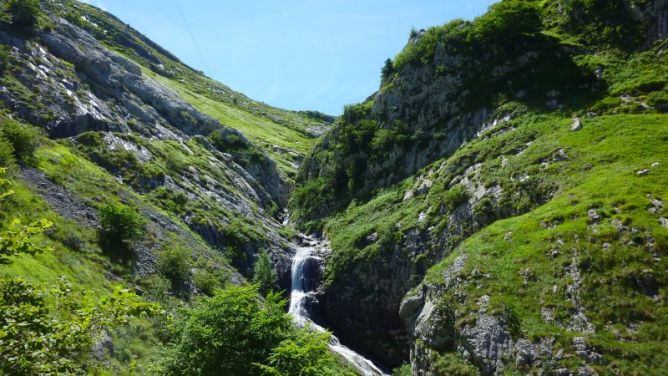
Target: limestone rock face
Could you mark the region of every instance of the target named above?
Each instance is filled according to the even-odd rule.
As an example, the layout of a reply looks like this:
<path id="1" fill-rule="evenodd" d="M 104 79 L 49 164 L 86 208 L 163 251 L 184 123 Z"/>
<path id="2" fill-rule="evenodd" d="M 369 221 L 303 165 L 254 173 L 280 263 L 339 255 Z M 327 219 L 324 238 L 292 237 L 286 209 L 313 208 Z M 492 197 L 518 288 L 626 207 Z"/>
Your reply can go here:
<path id="1" fill-rule="evenodd" d="M 197 110 L 174 91 L 144 74 L 140 65 L 113 51 L 87 31 L 61 18 L 52 16 L 53 27 L 39 31 L 31 40 L 5 24 L 0 27 L 0 42 L 9 46 L 14 85 L 0 87 L 0 100 L 20 118 L 35 125 L 43 127 L 50 138 L 68 140 L 70 146 L 80 150 L 91 160 L 137 191 L 146 194 L 160 190 L 181 195 L 211 214 L 204 220 L 187 212 L 179 213 L 183 222 L 215 249 L 225 252 L 230 246 L 230 235 L 227 229 L 234 217 L 241 217 L 263 229 L 263 235 L 236 245 L 243 261 L 235 265 L 245 276 L 252 274 L 252 265 L 259 249 L 269 249 L 282 276 L 289 272 L 289 263 L 279 261 L 291 252 L 291 245 L 279 232 L 281 225 L 265 208 L 275 207 L 274 211 L 280 211 L 287 203 L 292 185 L 271 158 L 238 131 Z M 159 146 L 166 144 L 176 145 L 174 152 L 183 156 L 191 156 L 196 163 L 182 168 L 165 168 L 156 174 L 156 166 L 165 166 L 167 156 Z M 214 131 L 237 140 L 237 150 L 219 150 L 207 137 Z M 152 248 L 141 249 L 140 268 L 145 275 L 154 272 Z M 77 208 L 67 201 L 53 199 L 58 211 L 68 212 Z M 145 39 L 163 58 L 176 59 L 156 45 Z M 122 155 L 134 165 L 114 163 L 113 155 Z M 150 60 L 161 61 L 152 52 L 145 50 L 142 56 Z M 250 161 L 243 152 L 256 156 Z M 28 97 L 23 90 L 34 93 Z M 133 45 L 134 52 L 141 46 Z M 88 131 L 100 136 L 92 137 Z M 126 35 L 128 41 L 135 37 Z M 119 33 L 131 33 L 129 29 Z"/>

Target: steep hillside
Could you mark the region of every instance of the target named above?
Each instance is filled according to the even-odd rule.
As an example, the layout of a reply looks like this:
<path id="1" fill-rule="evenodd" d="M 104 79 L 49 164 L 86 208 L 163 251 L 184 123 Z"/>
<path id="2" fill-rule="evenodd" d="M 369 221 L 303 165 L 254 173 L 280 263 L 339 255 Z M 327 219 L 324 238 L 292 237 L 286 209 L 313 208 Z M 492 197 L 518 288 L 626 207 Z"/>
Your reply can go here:
<path id="1" fill-rule="evenodd" d="M 130 59 L 140 65 L 146 74 L 174 90 L 197 109 L 226 125 L 239 130 L 255 144 L 261 147 L 277 162 L 279 167 L 289 175 L 294 174 L 302 157 L 313 143 L 315 138 L 329 129 L 335 118 L 317 112 L 305 111 L 301 112 L 287 111 L 257 102 L 216 81 L 210 79 L 179 61 L 176 57 L 113 16 L 94 7 L 74 1 L 66 0 L 54 2 L 50 6 L 55 14 L 82 28 L 111 50 Z"/>
<path id="2" fill-rule="evenodd" d="M 380 375 L 394 367 L 394 375 L 662 375 L 668 367 L 668 51 L 668 2 L 664 0 L 502 0 L 473 21 L 457 20 L 426 30 L 413 30 L 404 49 L 384 64 L 380 89 L 362 103 L 348 106 L 340 119 L 314 112 L 285 111 L 253 100 L 201 74 L 111 14 L 73 0 L 8 0 L 0 2 L 0 374 L 201 375 L 254 375 L 291 376 Z"/>
<path id="3" fill-rule="evenodd" d="M 666 31 L 668 4 L 663 1 L 504 1 L 493 5 L 488 13 L 472 21 L 457 20 L 425 31 L 413 31 L 405 49 L 385 64 L 380 90 L 363 103 L 348 107 L 335 128 L 318 143 L 300 169 L 290 215 L 306 229 L 320 230 L 332 241 L 317 310 L 323 323 L 348 343 L 392 367 L 410 359 L 413 375 L 487 374 L 662 374 L 668 358 L 666 339 L 667 228 L 664 201 L 666 193 L 668 74 Z"/>

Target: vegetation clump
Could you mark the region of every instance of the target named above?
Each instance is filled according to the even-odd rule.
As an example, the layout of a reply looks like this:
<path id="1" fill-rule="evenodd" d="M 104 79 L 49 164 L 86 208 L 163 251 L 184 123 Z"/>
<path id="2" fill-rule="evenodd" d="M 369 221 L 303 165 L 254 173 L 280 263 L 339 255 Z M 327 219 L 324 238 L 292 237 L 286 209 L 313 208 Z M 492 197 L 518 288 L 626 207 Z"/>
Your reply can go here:
<path id="1" fill-rule="evenodd" d="M 31 29 L 37 25 L 41 11 L 40 7 L 39 0 L 8 0 L 5 7 L 11 18 L 12 24 L 20 28 Z"/>
<path id="2" fill-rule="evenodd" d="M 32 155 L 41 142 L 42 134 L 37 128 L 3 116 L 0 122 L 0 140 L 4 140 L 11 144 L 11 149 L 15 157 L 20 160 L 28 160 Z"/>
<path id="3" fill-rule="evenodd" d="M 83 374 L 81 364 L 87 361 L 95 339 L 107 328 L 127 324 L 132 317 L 157 315 L 160 311 L 157 305 L 143 302 L 135 294 L 119 287 L 110 296 L 94 301 L 77 292 L 72 285 L 63 279 L 53 281 L 50 287 L 42 287 L 19 278 L 0 276 L 0 374 L 14 376 L 38 374 Z M 0 231 L 0 263 L 9 264 L 14 257 L 52 251 L 51 247 L 43 246 L 36 242 L 37 237 L 52 226 L 50 222 L 42 220 L 28 226 L 20 226 L 19 220 L 13 220 L 10 229 Z M 11 191 L 1 191 L 0 200 L 14 193 Z M 0 186 L 6 185 L 6 181 L 0 178 Z"/>
<path id="4" fill-rule="evenodd" d="M 212 298 L 200 301 L 188 315 L 186 320 L 175 328 L 177 336 L 169 357 L 165 363 L 165 375 L 218 375 L 225 374 L 242 376 L 259 374 L 276 376 L 309 375 L 348 375 L 347 371 L 336 361 L 327 349 L 329 334 L 313 332 L 308 328 L 298 329 L 292 325 L 291 318 L 283 309 L 285 303 L 278 294 L 270 293 L 263 299 L 258 298 L 258 289 L 253 286 L 241 287 L 231 286 L 222 290 L 218 290 Z"/>
<path id="5" fill-rule="evenodd" d="M 192 256 L 189 250 L 182 246 L 173 246 L 162 250 L 158 255 L 156 263 L 157 270 L 171 282 L 172 289 L 176 290 L 184 286 L 189 281 L 191 272 Z"/>
<path id="6" fill-rule="evenodd" d="M 144 223 L 143 217 L 139 214 L 135 208 L 121 204 L 108 204 L 100 209 L 100 214 L 101 234 L 104 239 L 118 245 L 126 245 L 131 242 L 139 239 L 142 235 L 142 231 Z"/>
<path id="7" fill-rule="evenodd" d="M 275 289 L 277 278 L 277 274 L 273 267 L 269 254 L 265 249 L 258 254 L 258 258 L 254 266 L 253 281 L 258 287 L 260 293 L 265 296 L 273 290 Z"/>

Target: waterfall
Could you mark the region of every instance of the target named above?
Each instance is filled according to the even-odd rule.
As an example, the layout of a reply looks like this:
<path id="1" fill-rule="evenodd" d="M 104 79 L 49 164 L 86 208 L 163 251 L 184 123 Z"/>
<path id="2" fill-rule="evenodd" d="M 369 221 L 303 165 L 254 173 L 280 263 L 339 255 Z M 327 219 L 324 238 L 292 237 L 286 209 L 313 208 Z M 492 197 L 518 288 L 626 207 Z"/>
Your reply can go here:
<path id="1" fill-rule="evenodd" d="M 314 290 L 316 286 L 312 286 L 311 269 L 312 263 L 321 261 L 321 258 L 315 254 L 315 250 L 322 245 L 315 239 L 304 236 L 304 245 L 299 247 L 293 259 L 291 270 L 292 274 L 290 304 L 289 311 L 297 325 L 303 326 L 309 323 L 312 329 L 320 331 L 325 331 L 325 329 L 311 321 L 308 310 L 308 302 L 312 300 L 315 296 Z M 337 337 L 331 334 L 329 348 L 336 353 L 340 355 L 353 366 L 364 376 L 388 376 L 370 361 L 342 344 Z"/>

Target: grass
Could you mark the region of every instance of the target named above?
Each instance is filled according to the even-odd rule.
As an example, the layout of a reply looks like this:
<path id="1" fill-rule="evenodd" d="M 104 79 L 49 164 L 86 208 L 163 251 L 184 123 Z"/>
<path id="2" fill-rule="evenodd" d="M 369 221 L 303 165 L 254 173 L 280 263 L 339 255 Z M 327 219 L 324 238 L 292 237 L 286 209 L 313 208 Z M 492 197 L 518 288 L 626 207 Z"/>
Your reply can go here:
<path id="1" fill-rule="evenodd" d="M 426 279 L 427 283 L 441 284 L 443 272 L 460 255 L 468 256 L 462 275 L 466 280 L 474 268 L 487 277 L 480 280 L 470 280 L 464 288 L 468 297 L 464 306 L 448 299 L 451 309 L 459 311 L 462 326 L 477 315 L 476 299 L 485 294 L 492 297 L 491 309 L 498 312 L 508 306 L 520 320 L 522 334 L 534 339 L 545 336 L 554 336 L 562 340 L 580 335 L 551 324 L 546 324 L 541 318 L 541 307 L 551 307 L 558 319 L 567 320 L 574 307 L 563 295 L 568 278 L 563 269 L 571 264 L 574 250 L 578 250 L 577 263 L 583 270 L 582 300 L 598 333 L 588 338 L 610 363 L 601 372 L 615 368 L 625 374 L 642 370 L 651 374 L 665 368 L 668 351 L 664 341 L 668 336 L 665 307 L 641 292 L 634 282 L 645 273 L 651 274 L 659 287 L 658 294 L 659 303 L 666 298 L 665 250 L 668 245 L 668 231 L 657 222 L 661 212 L 654 214 L 648 212 L 648 193 L 655 197 L 666 197 L 666 166 L 668 126 L 665 116 L 649 115 L 645 116 L 613 116 L 594 119 L 582 132 L 562 134 L 558 142 L 571 152 L 564 175 L 570 177 L 560 193 L 547 204 L 527 214 L 496 222 L 468 239 L 447 258 L 429 271 Z M 641 322 L 645 333 L 632 337 L 631 343 L 620 343 L 610 332 L 610 326 L 626 327 L 636 321 Z M 638 234 L 619 234 L 609 223 L 613 220 L 631 221 Z M 594 229 L 588 222 L 587 213 L 591 207 L 610 216 Z M 649 235 L 653 238 L 661 261 L 654 261 L 645 241 Z M 638 176 L 636 172 L 656 162 L 662 163 L 646 176 Z M 524 289 L 521 270 L 529 270 L 534 277 Z M 566 220 L 546 229 L 544 224 L 560 218 Z M 561 250 L 557 257 L 550 257 L 551 248 Z M 556 285 L 559 293 L 555 295 L 551 290 Z M 560 247 L 557 238 L 564 242 Z"/>
<path id="2" fill-rule="evenodd" d="M 10 265 L 0 265 L 0 275 L 19 277 L 42 286 L 51 286 L 62 277 L 77 289 L 93 299 L 109 295 L 115 286 L 120 283 L 128 288 L 141 287 L 146 299 L 159 302 L 170 311 L 182 304 L 168 293 L 169 285 L 158 281 L 162 278 L 158 276 L 142 277 L 135 275 L 130 265 L 116 260 L 101 248 L 98 231 L 61 216 L 35 192 L 28 187 L 18 176 L 18 166 L 10 169 L 12 195 L 0 203 L 0 226 L 7 226 L 12 219 L 18 218 L 25 223 L 44 218 L 54 223 L 54 227 L 45 234 L 39 237 L 39 241 L 53 248 L 53 251 L 37 255 L 16 257 Z M 89 206 L 99 208 L 110 202 L 126 201 L 140 208 L 149 208 L 171 218 L 176 224 L 181 223 L 177 216 L 153 206 L 151 197 L 138 194 L 97 165 L 85 159 L 81 154 L 69 147 L 69 141 L 57 142 L 45 140 L 30 162 L 45 173 L 51 181 L 62 186 Z M 102 364 L 89 364 L 101 374 L 127 374 L 130 363 L 134 364 L 138 372 L 144 372 L 162 356 L 159 325 L 142 319 L 126 327 L 113 328 L 110 333 L 116 338 L 114 354 Z M 181 238 L 175 233 L 158 236 L 153 224 L 148 224 L 145 229 L 143 242 L 145 246 L 169 247 L 179 244 L 187 244 L 193 251 L 193 267 L 196 275 L 207 276 L 207 284 L 213 287 L 222 286 L 226 283 L 231 270 L 222 254 L 206 246 L 201 239 L 194 241 Z M 108 278 L 110 272 L 124 279 L 118 282 Z M 185 226 L 181 224 L 183 231 L 189 232 Z"/>
<path id="3" fill-rule="evenodd" d="M 403 255 L 412 265 L 431 265 L 444 251 L 446 256 L 426 273 L 425 284 L 441 285 L 444 271 L 459 255 L 467 255 L 466 266 L 460 274 L 466 283 L 448 292 L 444 302 L 457 316 L 458 325 L 464 326 L 474 322 L 478 312 L 477 299 L 483 295 L 491 296 L 490 313 L 512 312 L 518 318 L 521 334 L 534 340 L 546 336 L 555 336 L 567 352 L 572 349 L 569 341 L 578 334 L 542 320 L 540 307 L 549 307 L 560 321 L 567 323 L 574 307 L 563 295 L 569 279 L 564 270 L 571 265 L 574 249 L 578 250 L 577 261 L 584 279 L 581 292 L 588 316 L 597 328 L 597 334 L 588 337 L 588 342 L 606 356 L 609 365 L 625 373 L 644 368 L 650 374 L 664 367 L 668 355 L 665 305 L 667 281 L 665 253 L 668 248 L 668 230 L 660 225 L 659 219 L 667 210 L 651 213 L 649 195 L 654 198 L 668 198 L 668 118 L 661 114 L 631 115 L 620 114 L 584 119 L 584 128 L 578 132 L 570 132 L 571 119 L 556 115 L 522 116 L 513 125 L 516 130 L 488 138 L 474 139 L 449 158 L 435 163 L 402 183 L 384 190 L 367 202 L 354 202 L 343 212 L 326 220 L 324 227 L 334 251 L 328 263 L 327 283 L 335 288 L 363 279 L 369 265 L 381 266 L 411 230 L 434 234 L 422 247 L 421 254 Z M 480 230 L 466 221 L 463 232 L 453 235 L 444 243 L 437 234 L 448 227 L 452 210 L 447 197 L 459 196 L 461 185 L 448 186 L 468 166 L 482 162 L 477 182 L 487 186 L 500 185 L 507 193 L 516 193 L 505 202 L 506 212 L 522 215 L 499 219 Z M 520 190 L 515 180 L 522 175 L 540 176 L 554 194 L 547 204 L 534 200 L 531 191 Z M 626 327 L 636 321 L 644 322 L 628 344 L 611 337 L 611 327 Z M 432 188 L 426 193 L 404 201 L 404 192 L 418 187 L 425 178 L 432 179 Z M 658 302 L 641 292 L 645 277 L 658 286 Z M 605 218 L 593 228 L 588 221 L 588 211 L 594 207 Z M 568 159 L 543 164 L 556 150 L 565 150 Z M 630 225 L 621 235 L 610 222 L 615 219 Z M 371 244 L 362 240 L 375 232 L 379 239 Z M 561 240 L 558 257 L 548 256 Z M 457 291 L 463 291 L 466 300 L 461 302 L 456 299 Z M 521 146 L 525 147 L 520 154 L 507 153 Z M 645 177 L 635 174 L 643 169 L 651 169 Z M 528 273 L 528 286 L 524 287 L 524 270 Z M 652 252 L 658 253 L 661 261 L 654 261 Z M 654 246 L 646 246 L 651 237 Z M 560 294 L 552 294 L 553 285 Z M 411 278 L 419 282 L 420 274 Z M 577 357 L 574 364 L 582 363 Z"/>
<path id="4" fill-rule="evenodd" d="M 265 117 L 262 117 L 226 103 L 212 99 L 196 92 L 186 84 L 156 74 L 145 69 L 145 74 L 177 92 L 181 97 L 200 111 L 212 117 L 227 126 L 239 130 L 253 143 L 264 149 L 277 163 L 279 168 L 289 176 L 294 177 L 298 167 L 300 159 L 305 155 L 315 142 L 314 138 L 307 136 L 303 133 L 272 121 Z"/>

